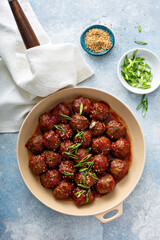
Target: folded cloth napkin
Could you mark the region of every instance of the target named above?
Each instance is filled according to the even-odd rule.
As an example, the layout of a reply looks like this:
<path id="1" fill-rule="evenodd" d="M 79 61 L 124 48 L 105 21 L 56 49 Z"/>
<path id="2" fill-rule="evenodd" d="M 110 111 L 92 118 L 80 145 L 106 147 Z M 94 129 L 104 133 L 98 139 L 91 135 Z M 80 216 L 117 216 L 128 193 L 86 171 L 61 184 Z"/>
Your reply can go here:
<path id="1" fill-rule="evenodd" d="M 69 86 L 69 87 L 73 86 L 89 77 L 93 74 L 93 71 L 85 61 L 77 48 L 71 44 L 58 44 L 52 45 L 50 40 L 38 21 L 28 1 L 29 0 L 19 0 L 19 2 L 33 28 L 34 31 L 40 43 L 40 46 L 26 50 L 13 16 L 7 0 L 2 0 L 0 6 L 0 88 L 1 86 L 0 95 L 0 132 L 16 132 L 18 131 L 23 120 L 28 111 L 42 98 L 62 88 Z"/>

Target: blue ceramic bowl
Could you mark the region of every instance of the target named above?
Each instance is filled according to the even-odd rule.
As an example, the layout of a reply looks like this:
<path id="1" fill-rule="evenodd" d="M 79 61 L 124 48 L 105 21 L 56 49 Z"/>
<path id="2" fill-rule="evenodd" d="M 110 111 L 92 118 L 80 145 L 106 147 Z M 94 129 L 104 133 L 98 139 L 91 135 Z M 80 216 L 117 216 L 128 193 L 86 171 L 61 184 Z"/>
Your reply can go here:
<path id="1" fill-rule="evenodd" d="M 81 36 L 80 41 L 83 48 L 86 52 L 92 55 L 97 56 L 101 56 L 109 52 L 113 47 L 115 43 L 115 39 L 113 34 L 111 30 L 105 26 L 101 25 L 95 25 L 91 26 L 84 31 Z M 107 33 L 109 36 L 111 40 L 111 47 L 108 49 L 104 51 L 100 52 L 94 52 L 87 48 L 85 42 L 86 33 L 90 30 L 93 29 L 97 28 L 95 29 L 101 29 L 106 32 L 107 32 Z"/>

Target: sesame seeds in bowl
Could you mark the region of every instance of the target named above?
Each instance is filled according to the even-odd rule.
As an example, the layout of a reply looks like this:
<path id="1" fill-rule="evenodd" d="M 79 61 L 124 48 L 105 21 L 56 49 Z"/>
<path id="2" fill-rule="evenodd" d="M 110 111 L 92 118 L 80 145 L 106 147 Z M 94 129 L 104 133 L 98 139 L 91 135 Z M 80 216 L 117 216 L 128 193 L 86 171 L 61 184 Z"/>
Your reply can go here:
<path id="1" fill-rule="evenodd" d="M 110 29 L 102 25 L 95 25 L 91 26 L 84 31 L 81 36 L 80 41 L 83 48 L 86 52 L 92 55 L 99 56 L 103 55 L 109 52 L 113 48 L 115 41 L 114 35 Z"/>

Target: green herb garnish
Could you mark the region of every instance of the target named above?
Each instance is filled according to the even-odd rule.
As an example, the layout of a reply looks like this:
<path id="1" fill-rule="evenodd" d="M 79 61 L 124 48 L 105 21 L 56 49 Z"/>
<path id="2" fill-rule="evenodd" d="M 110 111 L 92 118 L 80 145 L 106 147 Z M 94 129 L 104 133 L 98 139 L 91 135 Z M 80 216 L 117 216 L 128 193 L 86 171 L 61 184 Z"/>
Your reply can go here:
<path id="1" fill-rule="evenodd" d="M 91 189 L 89 188 L 88 192 L 87 190 L 86 198 L 86 202 L 87 204 L 91 195 Z"/>
<path id="2" fill-rule="evenodd" d="M 72 120 L 72 118 L 70 116 L 62 114 L 59 115 L 63 117 L 67 120 Z"/>
<path id="3" fill-rule="evenodd" d="M 92 122 L 90 126 L 88 127 L 91 129 L 95 126 L 96 122 Z"/>
<path id="4" fill-rule="evenodd" d="M 78 156 L 77 156 L 70 152 L 62 152 L 64 153 L 70 157 L 74 159 L 79 159 Z"/>
<path id="5" fill-rule="evenodd" d="M 82 136 L 84 133 L 84 131 L 81 131 L 77 130 L 78 133 L 74 136 L 77 137 Z"/>
<path id="6" fill-rule="evenodd" d="M 66 130 L 62 127 L 58 125 L 54 125 L 56 129 L 60 130 L 58 131 L 66 132 Z"/>
<path id="7" fill-rule="evenodd" d="M 80 110 L 79 115 L 82 115 L 83 109 L 83 103 L 81 103 L 80 106 Z"/>
<path id="8" fill-rule="evenodd" d="M 147 89 L 151 87 L 151 84 L 153 76 L 151 72 L 151 68 L 145 61 L 144 63 L 145 58 L 140 57 L 136 57 L 136 55 L 138 51 L 138 49 L 136 49 L 133 54 L 133 56 L 134 57 L 130 58 L 126 55 L 125 59 L 124 60 L 124 64 L 120 67 L 122 68 L 121 73 L 126 82 L 131 86 L 143 89 Z"/>
<path id="9" fill-rule="evenodd" d="M 82 184 L 77 184 L 78 186 L 84 188 L 88 189 L 91 188 L 87 186 Z"/>
<path id="10" fill-rule="evenodd" d="M 138 29 L 139 33 L 141 33 L 141 26 L 139 24 Z"/>
<path id="11" fill-rule="evenodd" d="M 83 165 L 90 164 L 90 162 L 86 162 L 86 160 L 90 158 L 92 155 L 93 154 L 90 154 L 86 156 L 77 164 L 73 166 L 76 167 L 82 167 Z"/>
<path id="12" fill-rule="evenodd" d="M 145 94 L 142 96 L 141 103 L 137 106 L 136 110 L 140 110 L 138 109 L 142 108 L 142 115 L 144 118 L 148 109 L 148 98 L 147 97 L 145 98 L 146 95 Z"/>
<path id="13" fill-rule="evenodd" d="M 85 154 L 89 152 L 89 150 L 90 152 L 92 148 L 90 146 L 85 152 Z"/>
<path id="14" fill-rule="evenodd" d="M 97 180 L 99 180 L 99 179 L 96 175 L 95 173 L 88 172 L 89 175 L 93 178 Z"/>
<path id="15" fill-rule="evenodd" d="M 85 190 L 81 190 L 75 193 L 76 196 L 77 194 L 78 199 L 83 193 L 87 192 Z"/>
<path id="16" fill-rule="evenodd" d="M 134 42 L 140 45 L 147 45 L 147 43 L 142 41 L 135 40 Z"/>
<path id="17" fill-rule="evenodd" d="M 62 174 L 67 175 L 65 176 L 70 175 L 75 175 L 73 173 L 67 172 L 62 172 Z"/>

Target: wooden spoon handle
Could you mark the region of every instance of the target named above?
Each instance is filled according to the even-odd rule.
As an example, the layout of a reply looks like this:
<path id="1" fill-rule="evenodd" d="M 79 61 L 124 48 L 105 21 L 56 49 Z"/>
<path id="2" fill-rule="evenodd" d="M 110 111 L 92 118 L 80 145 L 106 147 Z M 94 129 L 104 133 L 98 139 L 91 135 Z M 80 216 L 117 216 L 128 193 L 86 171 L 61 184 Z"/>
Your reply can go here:
<path id="1" fill-rule="evenodd" d="M 17 0 L 9 0 L 9 3 L 13 14 L 18 27 L 23 40 L 25 45 L 27 49 L 37 46 L 41 45 L 40 44 L 30 24 Z"/>

